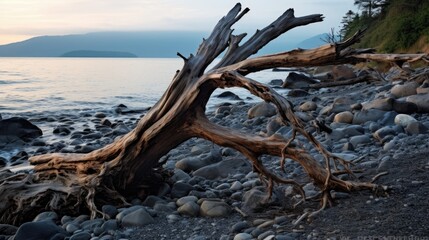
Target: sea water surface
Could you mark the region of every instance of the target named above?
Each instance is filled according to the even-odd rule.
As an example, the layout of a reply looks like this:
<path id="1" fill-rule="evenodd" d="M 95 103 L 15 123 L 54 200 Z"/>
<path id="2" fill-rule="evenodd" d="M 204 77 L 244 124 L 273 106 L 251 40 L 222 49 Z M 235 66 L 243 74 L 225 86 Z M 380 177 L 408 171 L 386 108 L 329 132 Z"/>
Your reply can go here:
<path id="1" fill-rule="evenodd" d="M 129 109 L 145 109 L 152 106 L 158 101 L 169 85 L 177 70 L 181 69 L 183 62 L 180 58 L 0 58 L 0 115 L 3 119 L 16 116 L 31 119 L 42 119 L 49 116 L 74 115 L 72 116 L 91 115 L 98 111 L 105 112 L 113 112 L 114 107 L 124 103 Z M 233 92 L 246 102 L 262 101 L 249 94 L 246 90 L 237 88 L 225 89 L 220 89 L 215 91 L 208 104 L 207 111 L 213 111 L 217 104 L 227 101 L 234 101 L 215 97 L 222 92 L 228 90 Z M 71 139 L 55 135 L 52 130 L 61 123 L 57 122 L 43 121 L 37 120 L 36 125 L 43 130 L 43 141 L 49 144 L 59 141 L 69 143 Z M 273 79 L 284 79 L 288 73 L 266 70 L 249 76 L 261 82 L 266 83 Z M 13 144 L 9 147 L 0 147 L 0 157 L 9 159 L 20 151 L 27 150 Z M 73 124 L 77 129 L 84 128 L 87 120 Z"/>
<path id="2" fill-rule="evenodd" d="M 181 69 L 183 62 L 180 58 L 0 58 L 0 114 L 18 114 L 24 112 L 44 112 L 75 111 L 92 109 L 96 110 L 110 108 L 119 104 L 123 104 L 130 108 L 143 108 L 153 106 L 167 88 L 177 70 Z M 249 76 L 265 83 L 273 79 L 284 78 L 286 73 L 267 70 Z M 232 91 L 239 95 L 243 99 L 250 95 L 245 90 L 233 89 Z M 217 104 L 216 99 L 210 101 L 209 105 Z M 219 94 L 219 90 L 212 95 Z"/>

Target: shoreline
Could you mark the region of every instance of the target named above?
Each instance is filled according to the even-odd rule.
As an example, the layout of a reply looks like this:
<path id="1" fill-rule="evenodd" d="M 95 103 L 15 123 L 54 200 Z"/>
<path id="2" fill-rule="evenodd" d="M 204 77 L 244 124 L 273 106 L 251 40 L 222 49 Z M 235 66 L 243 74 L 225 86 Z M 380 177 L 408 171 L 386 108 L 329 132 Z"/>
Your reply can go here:
<path id="1" fill-rule="evenodd" d="M 392 102 L 384 99 L 390 99 L 397 86 L 407 86 L 408 81 L 404 79 L 387 83 L 381 82 L 359 83 L 354 85 L 309 91 L 310 95 L 299 97 L 287 97 L 294 105 L 299 117 L 308 123 L 307 129 L 324 145 L 347 160 L 356 160 L 356 169 L 364 170 L 356 176 L 362 181 L 370 181 L 375 175 L 385 172 L 376 182 L 391 187 L 390 195 L 378 196 L 370 192 L 356 193 L 332 192 L 336 205 L 325 210 L 311 221 L 304 220 L 294 225 L 306 210 L 316 210 L 320 207 L 317 201 L 308 201 L 294 209 L 292 205 L 301 199 L 288 185 L 277 186 L 273 197 L 267 205 L 262 205 L 261 196 L 265 196 L 264 184 L 252 170 L 248 161 L 234 150 L 226 148 L 220 148 L 202 139 L 190 139 L 171 151 L 164 167 L 173 173 L 170 184 L 164 186 L 158 195 L 145 199 L 131 199 L 132 208 L 103 207 L 102 211 L 110 217 L 89 220 L 87 216 L 69 217 L 47 214 L 42 219 L 50 219 L 69 235 L 88 235 L 96 239 L 250 239 L 307 239 L 368 236 L 422 236 L 428 231 L 421 226 L 428 226 L 427 213 L 429 187 L 429 161 L 427 155 L 429 132 L 420 129 L 429 128 L 429 113 L 399 113 L 393 110 Z M 133 128 L 143 112 L 122 115 L 110 112 L 93 112 L 80 114 L 49 116 L 33 116 L 33 123 L 47 122 L 47 117 L 52 117 L 47 128 L 52 132 L 58 129 L 58 133 L 46 136 L 45 146 L 31 146 L 37 152 L 49 152 L 61 147 L 60 151 L 86 152 L 107 144 Z M 281 134 L 286 137 L 292 133 L 290 127 L 276 124 L 276 117 L 267 111 L 249 119 L 249 110 L 259 104 L 226 100 L 212 112 L 207 113 L 210 120 L 216 124 L 261 135 Z M 280 169 L 277 158 L 263 156 L 262 160 L 270 170 L 301 182 L 308 196 L 315 195 L 320 189 L 314 186 L 298 164 L 288 160 L 284 174 Z M 333 134 L 319 133 L 309 123 L 316 118 L 324 118 L 328 126 L 333 129 Z M 202 208 L 209 203 L 220 208 L 218 217 L 208 217 Z M 145 224 L 131 219 L 130 214 L 142 216 L 151 223 Z M 408 123 L 404 124 L 395 120 L 399 114 L 407 115 Z M 309 150 L 322 162 L 315 149 Z M 418 127 L 411 129 L 410 124 L 419 123 Z M 346 118 L 351 116 L 345 112 L 351 112 L 352 120 Z M 400 93 L 409 91 L 403 87 Z M 359 220 L 351 224 L 354 218 Z M 417 219 L 409 220 L 414 215 Z"/>

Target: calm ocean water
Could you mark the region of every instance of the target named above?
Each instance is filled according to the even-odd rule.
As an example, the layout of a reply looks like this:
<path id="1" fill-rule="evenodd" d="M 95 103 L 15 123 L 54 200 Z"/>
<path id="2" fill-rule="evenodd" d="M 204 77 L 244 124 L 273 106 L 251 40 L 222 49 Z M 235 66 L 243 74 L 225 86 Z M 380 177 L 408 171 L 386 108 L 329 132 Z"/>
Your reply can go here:
<path id="1" fill-rule="evenodd" d="M 134 109 L 140 109 L 152 106 L 156 103 L 167 88 L 176 71 L 182 67 L 183 61 L 178 58 L 165 59 L 149 58 L 25 58 L 0 58 L 0 113 L 3 118 L 8 118 L 14 116 L 21 116 L 29 118 L 34 116 L 70 114 L 78 117 L 81 112 L 109 111 L 115 106 L 122 104 Z M 49 143 L 60 141 L 70 142 L 70 138 L 62 138 L 52 133 L 52 129 L 56 127 L 58 122 L 37 122 L 37 126 L 43 130 L 43 140 Z M 274 72 L 267 70 L 250 76 L 255 79 L 265 83 L 273 79 L 284 79 L 288 74 L 284 72 Z M 24 149 L 12 146 L 11 148 L 0 148 L 0 157 L 8 159 Z M 261 100 L 251 96 L 246 90 L 236 88 L 226 89 L 235 93 L 248 102 Z M 219 103 L 233 100 L 228 100 L 212 97 L 208 104 L 208 111 L 214 110 L 213 106 Z M 226 90 L 217 90 L 212 94 L 215 96 Z M 80 128 L 83 123 L 76 122 L 74 126 Z M 246 98 L 252 97 L 253 101 Z"/>
<path id="2" fill-rule="evenodd" d="M 183 60 L 176 58 L 167 59 L 149 58 L 0 58 L 0 113 L 18 114 L 22 112 L 44 112 L 75 111 L 92 109 L 96 110 L 110 108 L 119 104 L 124 104 L 131 108 L 139 108 L 153 106 L 168 86 L 176 71 L 182 67 Z M 251 76 L 263 82 L 267 82 L 272 79 L 279 78 L 284 79 L 287 73 L 264 71 Z M 243 90 L 234 89 L 233 92 L 240 94 L 243 99 L 249 94 Z M 216 104 L 216 98 L 208 104 Z"/>

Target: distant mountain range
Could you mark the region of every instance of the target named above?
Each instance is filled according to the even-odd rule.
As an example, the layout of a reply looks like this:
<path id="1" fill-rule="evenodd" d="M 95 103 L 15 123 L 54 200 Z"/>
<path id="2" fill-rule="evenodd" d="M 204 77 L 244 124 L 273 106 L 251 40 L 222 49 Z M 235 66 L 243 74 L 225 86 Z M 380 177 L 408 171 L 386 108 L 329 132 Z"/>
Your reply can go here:
<path id="1" fill-rule="evenodd" d="M 328 43 L 323 40 L 326 39 L 328 35 L 327 33 L 322 33 L 324 34 L 319 34 L 305 40 L 297 44 L 297 47 L 304 49 L 308 49 L 315 48 L 322 45 L 326 44 Z"/>
<path id="2" fill-rule="evenodd" d="M 203 38 L 208 36 L 209 33 L 199 32 L 171 31 L 144 31 L 142 32 L 103 32 L 57 36 L 45 36 L 35 37 L 24 41 L 4 45 L 0 45 L 0 57 L 58 57 L 70 54 L 75 57 L 103 54 L 107 57 L 112 57 L 117 56 L 117 53 L 127 53 L 121 57 L 157 57 L 161 58 L 172 57 L 177 57 L 176 53 L 179 52 L 186 56 L 191 53 L 195 53 Z M 266 54 L 280 52 L 290 50 L 297 47 L 304 48 L 314 47 L 324 44 L 320 37 L 314 37 L 297 44 L 290 41 L 295 38 L 277 39 L 261 50 L 258 54 Z"/>

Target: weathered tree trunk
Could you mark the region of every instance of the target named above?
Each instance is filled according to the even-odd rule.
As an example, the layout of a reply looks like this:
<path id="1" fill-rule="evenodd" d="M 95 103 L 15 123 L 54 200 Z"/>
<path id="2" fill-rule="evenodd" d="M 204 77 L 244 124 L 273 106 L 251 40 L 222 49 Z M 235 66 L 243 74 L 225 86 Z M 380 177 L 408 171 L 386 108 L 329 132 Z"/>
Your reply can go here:
<path id="1" fill-rule="evenodd" d="M 250 159 L 254 167 L 269 183 L 269 191 L 275 182 L 280 183 L 293 184 L 300 189 L 300 185 L 292 180 L 283 179 L 268 171 L 259 159 L 262 153 L 280 157 L 282 165 L 285 158 L 291 158 L 301 164 L 312 180 L 324 190 L 325 196 L 333 189 L 341 191 L 377 188 L 375 184 L 344 181 L 332 176 L 330 165 L 338 162 L 348 168 L 347 162 L 334 156 L 323 147 L 312 135 L 305 131 L 303 122 L 296 117 L 289 102 L 269 87 L 245 77 L 247 74 L 276 67 L 302 67 L 361 61 L 355 56 L 372 50 L 355 50 L 348 48 L 361 37 L 360 33 L 345 42 L 309 50 L 300 49 L 272 55 L 249 58 L 265 45 L 283 33 L 295 27 L 305 25 L 323 20 L 322 15 L 318 14 L 295 18 L 293 9 L 288 10 L 270 25 L 258 31 L 249 39 L 241 44 L 245 34 L 233 35 L 232 25 L 248 12 L 247 8 L 241 11 L 241 5 L 237 4 L 228 14 L 219 21 L 208 38 L 204 40 L 195 54 L 186 58 L 179 54 L 184 60 L 184 66 L 176 75 L 162 97 L 139 122 L 136 128 L 115 142 L 100 149 L 87 154 L 47 154 L 30 158 L 30 163 L 34 165 L 34 173 L 3 176 L 0 182 L 0 222 L 17 223 L 30 219 L 40 211 L 57 210 L 65 214 L 77 213 L 85 209 L 89 210 L 93 217 L 99 212 L 96 206 L 105 202 L 120 204 L 126 203 L 122 196 L 139 193 L 148 189 L 161 176 L 154 174 L 153 169 L 159 166 L 159 159 L 181 143 L 193 137 L 205 138 L 219 145 L 234 148 Z M 293 143 L 293 139 L 285 139 L 279 136 L 273 137 L 263 137 L 241 132 L 216 125 L 208 120 L 205 114 L 206 104 L 215 89 L 229 87 L 242 87 L 264 100 L 275 104 L 283 121 L 292 125 L 295 133 L 303 136 L 326 157 L 326 166 L 321 166 L 305 149 L 301 149 Z M 211 70 L 206 69 L 225 49 L 225 54 L 217 65 Z"/>

